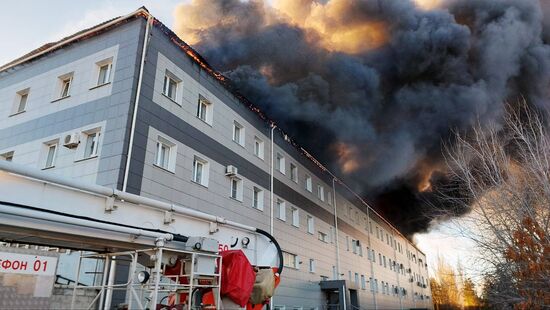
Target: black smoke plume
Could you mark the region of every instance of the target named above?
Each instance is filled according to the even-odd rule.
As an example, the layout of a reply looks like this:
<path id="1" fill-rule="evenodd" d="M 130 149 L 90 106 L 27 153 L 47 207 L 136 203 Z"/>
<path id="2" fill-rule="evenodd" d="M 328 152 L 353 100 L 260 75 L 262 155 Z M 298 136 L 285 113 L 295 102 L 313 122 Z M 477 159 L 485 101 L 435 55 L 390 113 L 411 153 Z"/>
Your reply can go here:
<path id="1" fill-rule="evenodd" d="M 218 70 L 231 79 L 238 91 L 260 107 L 299 142 L 339 174 L 407 235 L 428 229 L 432 216 L 430 187 L 445 181 L 440 177 L 434 185 L 430 181 L 433 172 L 445 170 L 441 150 L 441 143 L 448 140 L 453 131 L 466 132 L 477 122 L 499 122 L 507 100 L 523 95 L 534 106 L 549 107 L 550 101 L 550 0 L 485 0 L 431 1 L 436 7 L 423 7 L 424 0 L 417 3 L 406 0 L 316 0 L 246 1 L 233 0 L 207 1 L 195 0 L 188 4 L 181 4 L 176 10 L 176 30 L 179 36 L 190 43 Z"/>

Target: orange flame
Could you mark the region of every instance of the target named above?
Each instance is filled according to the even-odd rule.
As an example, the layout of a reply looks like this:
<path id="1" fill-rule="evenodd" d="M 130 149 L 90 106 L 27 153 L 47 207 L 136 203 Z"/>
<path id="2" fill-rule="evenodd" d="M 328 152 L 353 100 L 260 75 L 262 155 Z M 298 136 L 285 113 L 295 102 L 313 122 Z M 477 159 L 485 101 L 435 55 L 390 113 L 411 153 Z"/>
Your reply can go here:
<path id="1" fill-rule="evenodd" d="M 354 172 L 360 167 L 358 152 L 357 147 L 343 143 L 337 143 L 334 147 L 337 153 L 338 157 L 338 161 L 340 165 L 343 172 L 347 174 Z"/>

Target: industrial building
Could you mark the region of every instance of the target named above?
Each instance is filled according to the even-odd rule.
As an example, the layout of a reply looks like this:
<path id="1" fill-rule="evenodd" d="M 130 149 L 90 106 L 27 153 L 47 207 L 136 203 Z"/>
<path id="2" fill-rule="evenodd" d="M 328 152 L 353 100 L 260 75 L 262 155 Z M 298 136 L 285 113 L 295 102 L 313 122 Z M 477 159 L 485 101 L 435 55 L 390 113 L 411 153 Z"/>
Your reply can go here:
<path id="1" fill-rule="evenodd" d="M 201 56 L 142 7 L 130 14 L 116 18 L 44 46 L 0 67 L 0 158 L 65 177 L 88 182 L 218 215 L 231 220 L 272 231 L 284 251 L 285 272 L 273 301 L 273 309 L 389 309 L 432 308 L 426 256 L 357 196 L 311 155 L 299 146 L 249 101 L 232 90 L 229 82 L 212 68 Z M 70 258 L 56 270 L 64 278 L 70 279 Z M 146 218 L 136 226 L 148 226 Z"/>

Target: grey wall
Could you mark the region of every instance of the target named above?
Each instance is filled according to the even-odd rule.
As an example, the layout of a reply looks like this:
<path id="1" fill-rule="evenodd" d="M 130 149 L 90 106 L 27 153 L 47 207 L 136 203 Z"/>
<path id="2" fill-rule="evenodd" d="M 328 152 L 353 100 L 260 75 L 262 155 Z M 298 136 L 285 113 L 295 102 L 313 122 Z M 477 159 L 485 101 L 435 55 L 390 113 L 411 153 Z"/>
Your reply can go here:
<path id="1" fill-rule="evenodd" d="M 140 18 L 122 25 L 110 31 L 91 38 L 85 41 L 70 45 L 40 58 L 0 73 L 0 89 L 21 82 L 65 64 L 82 58 L 112 46 L 119 45 L 112 87 L 111 95 L 50 114 L 45 115 L 11 127 L 3 127 L 0 123 L 0 150 L 5 149 L 31 141 L 36 140 L 79 127 L 105 120 L 107 120 L 103 136 L 97 180 L 98 184 L 120 188 L 121 184 L 125 157 L 127 150 L 127 138 L 129 131 L 129 112 L 132 106 L 137 78 L 137 68 L 144 27 L 144 20 Z M 42 98 L 45 102 L 49 102 L 51 98 Z M 58 81 L 52 80 L 52 86 Z M 16 161 L 17 153 L 13 161 Z"/>

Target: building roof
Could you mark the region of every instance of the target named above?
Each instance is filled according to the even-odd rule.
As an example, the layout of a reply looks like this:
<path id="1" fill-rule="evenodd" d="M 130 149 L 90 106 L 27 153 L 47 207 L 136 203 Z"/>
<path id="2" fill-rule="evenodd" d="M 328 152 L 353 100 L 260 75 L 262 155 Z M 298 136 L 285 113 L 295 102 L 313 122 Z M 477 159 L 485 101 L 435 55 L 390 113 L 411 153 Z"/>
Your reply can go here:
<path id="1" fill-rule="evenodd" d="M 18 58 L 0 66 L 0 74 L 32 61 L 39 59 L 44 56 L 75 43 L 96 36 L 122 24 L 126 23 L 137 18 L 152 19 L 154 25 L 160 28 L 160 30 L 168 36 L 172 42 L 183 50 L 191 59 L 216 80 L 242 103 L 259 116 L 263 120 L 274 126 L 276 122 L 268 118 L 258 107 L 237 91 L 233 87 L 229 79 L 219 72 L 213 69 L 203 57 L 189 45 L 181 39 L 170 29 L 159 20 L 150 14 L 146 7 L 143 6 L 132 13 L 114 18 L 80 31 L 54 42 L 47 43 Z M 396 228 L 377 212 L 361 197 L 357 194 L 312 155 L 293 140 L 279 127 L 277 127 L 287 142 L 294 146 L 300 153 L 310 160 L 324 172 L 330 175 L 337 182 L 354 195 L 356 199 L 369 209 L 373 213 L 404 238 L 408 239 Z M 424 253 L 411 242 L 412 245 L 420 252 L 425 255 Z"/>

